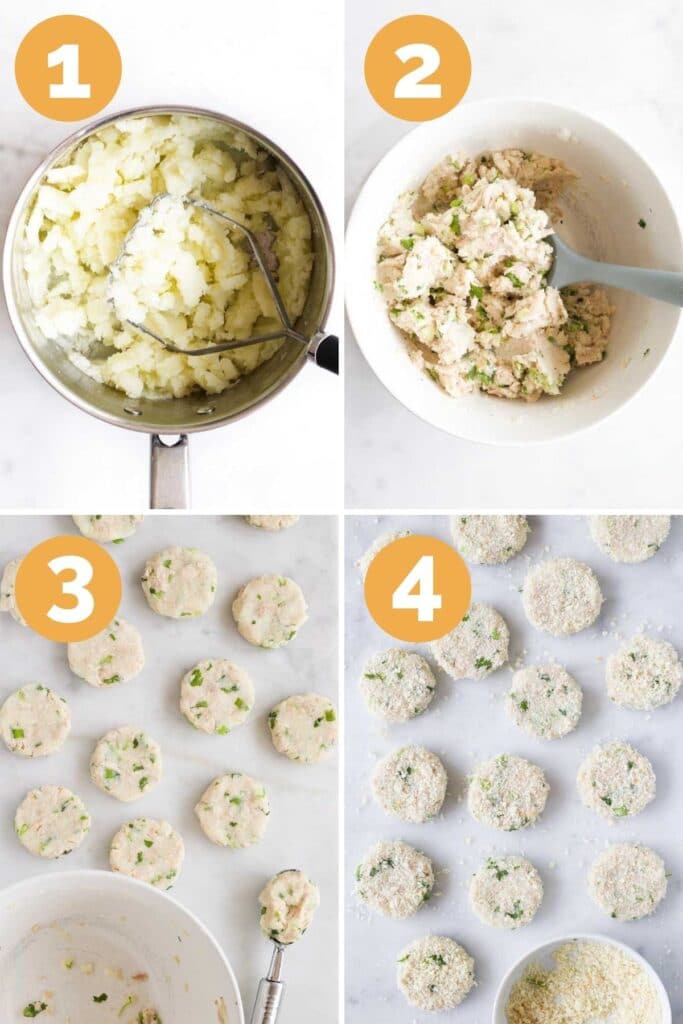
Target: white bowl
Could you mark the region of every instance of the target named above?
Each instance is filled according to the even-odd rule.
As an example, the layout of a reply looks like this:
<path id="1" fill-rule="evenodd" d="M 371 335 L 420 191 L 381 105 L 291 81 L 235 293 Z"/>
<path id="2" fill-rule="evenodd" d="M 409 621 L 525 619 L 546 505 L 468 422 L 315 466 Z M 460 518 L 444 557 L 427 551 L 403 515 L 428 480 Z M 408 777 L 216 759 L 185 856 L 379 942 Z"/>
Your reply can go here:
<path id="1" fill-rule="evenodd" d="M 636 962 L 645 972 L 656 990 L 661 1006 L 661 1024 L 672 1024 L 672 1013 L 669 998 L 660 978 L 648 962 L 630 947 L 618 941 L 603 935 L 577 933 L 546 942 L 536 947 L 523 956 L 507 973 L 500 984 L 495 1000 L 492 1017 L 492 1024 L 508 1024 L 505 1008 L 513 985 L 521 976 L 528 965 L 534 962 L 539 962 L 546 968 L 552 966 L 552 955 L 556 949 L 573 940 L 597 943 L 608 945 L 620 950 Z"/>
<path id="2" fill-rule="evenodd" d="M 572 371 L 561 395 L 532 403 L 496 398 L 480 393 L 454 398 L 412 365 L 400 332 L 389 321 L 381 294 L 374 288 L 377 233 L 401 191 L 419 186 L 428 172 L 448 153 L 461 152 L 473 156 L 482 151 L 515 147 L 558 157 L 580 175 L 574 196 L 567 202 L 562 237 L 587 256 L 612 262 L 674 270 L 683 267 L 683 247 L 675 213 L 655 174 L 638 153 L 610 129 L 579 112 L 555 105 L 520 99 L 502 99 L 461 104 L 453 113 L 412 130 L 379 163 L 360 192 L 348 225 L 346 253 L 347 311 L 357 340 L 369 364 L 394 397 L 427 422 L 463 439 L 487 443 L 515 445 L 558 439 L 596 423 L 625 404 L 654 373 L 673 337 L 679 320 L 679 308 L 619 291 L 610 293 L 616 307 L 607 359 L 596 366 Z M 648 223 L 644 230 L 637 223 L 642 218 Z"/>
<path id="3" fill-rule="evenodd" d="M 37 876 L 0 892 L 0 1021 L 18 1020 L 28 1003 L 45 1001 L 59 1020 L 86 1021 L 93 1019 L 93 998 L 106 993 L 107 999 L 97 1008 L 98 1020 L 129 1024 L 145 1007 L 156 1009 L 165 1024 L 216 1024 L 221 999 L 225 1005 L 225 1020 L 233 1024 L 243 1024 L 244 1018 L 237 982 L 227 960 L 205 927 L 176 901 L 148 885 L 114 873 L 99 871 L 76 871 Z M 120 1013 L 131 995 L 136 1000 Z"/>

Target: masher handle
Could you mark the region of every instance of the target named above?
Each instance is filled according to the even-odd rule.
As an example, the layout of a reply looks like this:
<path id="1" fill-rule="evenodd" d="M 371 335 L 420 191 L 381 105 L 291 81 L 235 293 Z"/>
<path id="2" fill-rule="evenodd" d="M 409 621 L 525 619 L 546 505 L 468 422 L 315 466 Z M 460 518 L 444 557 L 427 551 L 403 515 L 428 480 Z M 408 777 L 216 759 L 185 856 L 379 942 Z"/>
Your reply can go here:
<path id="1" fill-rule="evenodd" d="M 335 374 L 339 374 L 339 340 L 337 336 L 331 335 L 325 335 L 315 339 L 308 349 L 310 357 L 315 361 L 316 365 Z"/>

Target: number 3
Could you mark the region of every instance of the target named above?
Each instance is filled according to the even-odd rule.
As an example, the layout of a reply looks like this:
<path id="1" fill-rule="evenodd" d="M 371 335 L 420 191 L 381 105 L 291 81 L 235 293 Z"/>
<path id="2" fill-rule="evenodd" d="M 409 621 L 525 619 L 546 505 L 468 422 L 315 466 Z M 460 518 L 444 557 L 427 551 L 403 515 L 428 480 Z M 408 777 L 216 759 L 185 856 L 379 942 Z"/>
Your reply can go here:
<path id="1" fill-rule="evenodd" d="M 91 85 L 80 82 L 79 63 L 79 44 L 64 44 L 57 49 L 48 53 L 47 58 L 48 68 L 62 65 L 62 81 L 58 83 L 52 83 L 49 87 L 49 98 L 54 99 L 87 99 L 91 97 Z"/>
<path id="2" fill-rule="evenodd" d="M 416 43 L 402 46 L 394 52 L 401 62 L 405 63 L 413 58 L 418 58 L 421 62 L 418 66 L 407 73 L 398 80 L 394 92 L 394 97 L 398 99 L 440 99 L 442 95 L 441 85 L 437 83 L 425 84 L 424 79 L 435 73 L 440 65 L 440 55 L 438 50 L 430 44 Z"/>
<path id="3" fill-rule="evenodd" d="M 419 622 L 434 622 L 434 612 L 442 607 L 442 596 L 434 593 L 434 557 L 425 555 L 421 557 L 408 574 L 395 590 L 392 596 L 392 608 L 399 610 L 417 610 L 417 617 Z M 418 592 L 413 593 L 416 587 Z"/>
<path id="4" fill-rule="evenodd" d="M 73 580 L 63 581 L 61 585 L 63 594 L 75 597 L 77 602 L 74 607 L 66 609 L 54 603 L 47 613 L 48 618 L 59 623 L 72 624 L 82 622 L 89 618 L 94 609 L 94 598 L 86 586 L 92 581 L 94 573 L 91 563 L 85 558 L 75 555 L 65 555 L 52 559 L 48 564 L 49 569 L 57 576 L 66 571 L 71 571 L 75 574 Z"/>

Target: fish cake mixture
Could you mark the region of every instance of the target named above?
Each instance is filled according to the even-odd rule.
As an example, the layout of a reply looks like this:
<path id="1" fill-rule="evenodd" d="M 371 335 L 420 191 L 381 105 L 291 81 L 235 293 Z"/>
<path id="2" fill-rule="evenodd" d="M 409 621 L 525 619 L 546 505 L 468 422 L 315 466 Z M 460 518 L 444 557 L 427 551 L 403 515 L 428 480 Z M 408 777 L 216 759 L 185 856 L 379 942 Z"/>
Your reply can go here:
<path id="1" fill-rule="evenodd" d="M 123 802 L 138 800 L 157 785 L 162 775 L 162 756 L 158 743 L 142 730 L 131 725 L 109 730 L 97 743 L 90 760 L 90 775 L 93 782 L 102 791 Z"/>
<path id="2" fill-rule="evenodd" d="M 270 813 L 270 806 L 265 787 L 258 781 L 240 772 L 229 772 L 213 780 L 207 788 L 195 807 L 195 813 L 207 838 L 218 845 L 234 848 L 244 848 L 259 842 L 264 835 Z"/>
<path id="3" fill-rule="evenodd" d="M 48 756 L 61 748 L 69 734 L 71 726 L 71 714 L 66 700 L 41 684 L 34 684 L 22 688 L 9 696 L 0 709 L 0 735 L 10 752 L 31 758 Z"/>
<path id="4" fill-rule="evenodd" d="M 119 543 L 134 534 L 138 525 L 144 520 L 142 515 L 113 516 L 99 515 L 91 515 L 85 516 L 73 515 L 73 521 L 83 535 L 88 538 L 103 543 Z"/>
<path id="5" fill-rule="evenodd" d="M 211 659 L 199 663 L 184 676 L 181 683 L 180 709 L 190 723 L 200 731 L 211 734 L 225 735 L 244 722 L 254 705 L 255 693 L 252 681 L 245 671 L 230 661 L 223 659 Z"/>
<path id="6" fill-rule="evenodd" d="M 315 693 L 292 695 L 279 703 L 269 713 L 268 720 L 272 742 L 277 751 L 294 761 L 308 764 L 317 763 L 327 756 L 336 744 L 338 727 L 336 710 L 329 698 Z"/>
<path id="7" fill-rule="evenodd" d="M 17 809 L 14 822 L 16 834 L 23 846 L 34 855 L 49 859 L 56 859 L 68 854 L 80 846 L 90 829 L 91 819 L 81 799 L 67 788 L 60 785 L 45 785 L 30 791 Z"/>
<path id="8" fill-rule="evenodd" d="M 251 580 L 242 587 L 232 605 L 233 616 L 240 634 L 251 644 L 268 649 L 274 649 L 289 643 L 307 620 L 307 605 L 302 590 L 294 580 L 284 576 L 264 575 Z"/>
<path id="9" fill-rule="evenodd" d="M 129 876 L 163 890 L 168 890 L 174 885 L 181 870 L 184 858 L 184 843 L 178 832 L 166 821 L 143 818 L 137 818 L 122 826 L 113 838 L 110 847 L 110 865 L 112 870 Z"/>
<path id="10" fill-rule="evenodd" d="M 94 687 L 106 687 L 126 682 L 134 678 L 141 672 L 145 661 L 141 636 L 137 629 L 122 618 L 116 618 L 104 630 L 87 640 L 68 643 L 66 648 L 70 670 Z"/>
<path id="11" fill-rule="evenodd" d="M 295 942 L 306 932 L 320 903 L 320 895 L 318 887 L 307 878 L 302 870 L 285 870 L 274 876 L 259 894 L 259 902 L 261 907 L 260 924 L 263 934 L 268 938 L 285 945 Z"/>
<path id="12" fill-rule="evenodd" d="M 484 152 L 473 159 L 458 153 L 447 157 L 429 173 L 418 189 L 401 194 L 378 236 L 376 281 L 393 323 L 401 330 L 413 362 L 450 395 L 457 396 L 478 391 L 504 398 L 534 401 L 543 395 L 558 396 L 571 370 L 604 360 L 614 309 L 605 290 L 590 284 L 571 285 L 559 291 L 546 283 L 554 252 L 548 240 L 553 231 L 550 215 L 560 196 L 577 176 L 556 158 L 517 150 Z"/>
<path id="13" fill-rule="evenodd" d="M 214 601 L 217 584 L 217 573 L 215 565 L 209 556 L 197 549 L 174 546 L 161 551 L 147 561 L 141 580 L 142 589 L 150 607 L 160 615 L 172 618 L 192 618 L 201 616 L 210 608 Z"/>

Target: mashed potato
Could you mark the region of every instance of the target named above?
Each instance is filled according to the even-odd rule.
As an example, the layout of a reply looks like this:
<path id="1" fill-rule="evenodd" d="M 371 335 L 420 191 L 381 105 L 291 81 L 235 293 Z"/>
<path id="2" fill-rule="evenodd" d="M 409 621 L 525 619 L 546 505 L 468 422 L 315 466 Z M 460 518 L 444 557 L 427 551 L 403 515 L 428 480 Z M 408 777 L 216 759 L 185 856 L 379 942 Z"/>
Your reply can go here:
<path id="1" fill-rule="evenodd" d="M 245 134 L 207 117 L 180 114 L 130 117 L 111 124 L 84 139 L 56 166 L 46 172 L 32 200 L 24 231 L 24 267 L 35 319 L 44 336 L 64 348 L 75 365 L 91 377 L 132 397 L 168 398 L 198 390 L 219 394 L 273 355 L 280 340 L 218 355 L 195 357 L 173 353 L 122 320 L 129 315 L 180 347 L 190 348 L 274 330 L 279 323 L 262 275 L 237 231 L 227 232 L 219 218 L 173 201 L 165 211 L 160 199 L 152 214 L 143 214 L 143 228 L 132 237 L 128 268 L 138 283 L 122 285 L 112 267 L 140 213 L 161 193 L 199 198 L 253 230 L 265 251 L 290 318 L 295 321 L 305 306 L 312 267 L 311 225 L 301 200 L 284 171 Z"/>
<path id="2" fill-rule="evenodd" d="M 478 390 L 502 397 L 534 400 L 543 394 L 558 395 L 571 368 L 604 359 L 613 309 L 605 292 L 589 284 L 574 285 L 559 291 L 545 283 L 554 256 L 547 238 L 553 231 L 546 209 L 575 176 L 561 162 L 545 156 L 510 150 L 483 154 L 473 160 L 453 155 L 433 169 L 417 191 L 401 195 L 378 238 L 377 284 L 387 304 L 390 318 L 405 336 L 412 357 L 448 394 L 457 395 Z"/>

